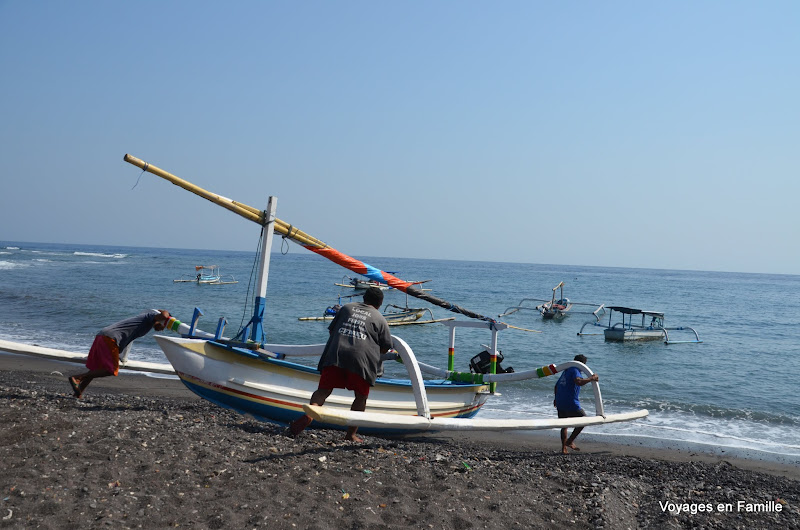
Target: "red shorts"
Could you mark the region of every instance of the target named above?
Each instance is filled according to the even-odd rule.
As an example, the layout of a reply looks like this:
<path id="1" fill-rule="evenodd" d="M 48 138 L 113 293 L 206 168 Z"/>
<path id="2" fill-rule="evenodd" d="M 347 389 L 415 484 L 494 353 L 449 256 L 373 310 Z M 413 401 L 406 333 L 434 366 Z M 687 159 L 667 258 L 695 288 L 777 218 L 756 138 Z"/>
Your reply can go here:
<path id="1" fill-rule="evenodd" d="M 322 369 L 319 384 L 319 388 L 327 389 L 344 388 L 352 390 L 357 394 L 368 396 L 370 391 L 370 384 L 358 375 L 347 371 L 337 366 L 328 366 Z"/>
<path id="2" fill-rule="evenodd" d="M 105 370 L 116 376 L 118 375 L 119 365 L 119 349 L 114 339 L 101 335 L 97 335 L 94 340 L 88 355 L 86 366 L 89 370 Z"/>

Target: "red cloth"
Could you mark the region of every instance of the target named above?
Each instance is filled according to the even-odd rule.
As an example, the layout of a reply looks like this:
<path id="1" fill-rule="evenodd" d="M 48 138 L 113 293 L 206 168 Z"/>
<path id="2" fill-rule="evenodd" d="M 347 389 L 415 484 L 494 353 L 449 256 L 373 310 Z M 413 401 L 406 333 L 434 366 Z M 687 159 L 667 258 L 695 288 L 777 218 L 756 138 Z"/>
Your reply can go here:
<path id="1" fill-rule="evenodd" d="M 86 366 L 89 370 L 105 370 L 116 376 L 118 375 L 119 365 L 119 349 L 114 339 L 101 335 L 97 335 L 92 345 L 87 359 Z"/>
<path id="2" fill-rule="evenodd" d="M 357 374 L 347 371 L 337 366 L 327 366 L 322 370 L 318 388 L 330 389 L 337 388 L 345 388 L 353 391 L 357 394 L 368 396 L 370 391 L 370 387 L 369 383 Z"/>

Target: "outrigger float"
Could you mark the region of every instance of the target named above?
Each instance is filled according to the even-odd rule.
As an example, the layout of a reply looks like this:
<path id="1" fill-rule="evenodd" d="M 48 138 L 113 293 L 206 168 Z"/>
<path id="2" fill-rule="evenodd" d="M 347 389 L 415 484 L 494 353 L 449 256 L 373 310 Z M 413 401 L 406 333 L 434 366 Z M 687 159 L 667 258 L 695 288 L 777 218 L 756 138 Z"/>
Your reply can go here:
<path id="1" fill-rule="evenodd" d="M 507 308 L 504 313 L 497 316 L 500 317 L 506 316 L 522 310 L 538 311 L 544 320 L 560 320 L 568 315 L 574 306 L 582 306 L 597 307 L 592 313 L 599 321 L 599 315 L 604 314 L 604 304 L 599 304 L 572 302 L 563 294 L 564 282 L 562 281 L 552 289 L 552 295 L 551 300 L 531 298 L 523 298 L 518 305 Z M 525 302 L 544 302 L 532 308 Z M 559 298 L 556 300 L 556 292 L 559 291 Z"/>
<path id="2" fill-rule="evenodd" d="M 702 343 L 696 330 L 688 326 L 664 327 L 664 313 L 656 311 L 650 311 L 618 306 L 609 306 L 609 319 L 607 324 L 603 324 L 598 321 L 584 322 L 577 336 L 597 335 L 601 333 L 585 333 L 584 329 L 588 326 L 595 326 L 604 328 L 602 333 L 607 341 L 646 341 L 662 339 L 665 344 L 692 343 Z M 694 340 L 676 340 L 670 337 L 670 332 L 682 332 L 687 331 L 694 334 Z M 633 323 L 633 317 L 641 314 L 641 323 Z M 614 322 L 615 312 L 621 320 Z"/>
<path id="3" fill-rule="evenodd" d="M 544 429 L 592 425 L 633 420 L 647 416 L 647 410 L 616 414 L 605 413 L 598 383 L 592 383 L 596 412 L 594 417 L 528 420 L 477 419 L 473 418 L 489 398 L 497 394 L 496 385 L 504 382 L 547 377 L 575 365 L 589 375 L 594 374 L 589 367 L 574 361 L 521 372 L 502 371 L 498 367 L 497 334 L 510 326 L 436 297 L 403 280 L 344 254 L 275 217 L 276 197 L 270 197 L 265 212 L 207 191 L 130 155 L 125 155 L 125 161 L 251 220 L 262 227 L 256 292 L 252 319 L 231 339 L 223 337 L 226 321 L 221 317 L 213 335 L 198 332 L 197 323 L 203 311 L 196 309 L 190 325 L 183 324 L 172 317 L 167 325 L 168 329 L 181 333 L 181 337 L 156 335 L 155 339 L 187 388 L 209 401 L 264 421 L 288 423 L 308 412 L 318 420 L 311 426 L 326 428 L 362 427 L 363 431 L 375 434 L 410 433 L 432 430 L 475 430 Z M 409 380 L 379 379 L 372 388 L 365 412 L 351 412 L 352 393 L 336 389 L 323 407 L 308 407 L 312 392 L 317 388 L 319 373 L 316 369 L 290 361 L 297 356 L 320 357 L 325 344 L 295 345 L 266 343 L 263 326 L 270 253 L 274 232 L 357 273 L 384 283 L 409 295 L 478 321 L 453 320 L 441 323 L 449 330 L 447 370 L 418 362 L 410 346 L 401 337 L 393 336 L 394 351 L 384 359 L 398 358 L 408 370 Z M 455 370 L 455 332 L 463 328 L 483 329 L 491 335 L 487 373 L 460 372 Z M 423 380 L 422 371 L 437 379 Z"/>

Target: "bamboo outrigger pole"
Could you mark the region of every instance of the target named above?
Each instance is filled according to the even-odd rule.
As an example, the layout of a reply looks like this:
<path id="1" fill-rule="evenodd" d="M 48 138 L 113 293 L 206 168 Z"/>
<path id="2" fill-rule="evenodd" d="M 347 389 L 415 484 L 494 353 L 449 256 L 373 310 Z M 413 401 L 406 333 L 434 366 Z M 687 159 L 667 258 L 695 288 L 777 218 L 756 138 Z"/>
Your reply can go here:
<path id="1" fill-rule="evenodd" d="M 386 284 L 412 296 L 448 310 L 474 319 L 497 323 L 495 319 L 481 315 L 427 293 L 421 289 L 414 287 L 414 283 L 405 281 L 377 268 L 344 254 L 286 222 L 276 218 L 274 222 L 274 232 L 294 241 L 311 251 L 320 255 L 350 270 Z M 127 154 L 123 157 L 125 161 L 210 201 L 262 226 L 266 226 L 268 222 L 265 212 L 228 198 L 208 191 L 131 155 Z"/>

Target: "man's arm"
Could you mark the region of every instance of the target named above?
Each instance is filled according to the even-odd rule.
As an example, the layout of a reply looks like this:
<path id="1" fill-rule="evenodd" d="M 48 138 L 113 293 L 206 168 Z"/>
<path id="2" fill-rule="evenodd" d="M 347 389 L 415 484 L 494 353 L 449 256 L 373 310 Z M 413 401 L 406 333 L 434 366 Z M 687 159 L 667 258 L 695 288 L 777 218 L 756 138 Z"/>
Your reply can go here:
<path id="1" fill-rule="evenodd" d="M 585 378 L 577 377 L 574 379 L 575 383 L 579 386 L 583 386 L 589 383 L 598 381 L 599 379 L 598 374 L 594 374 L 588 378 Z"/>

